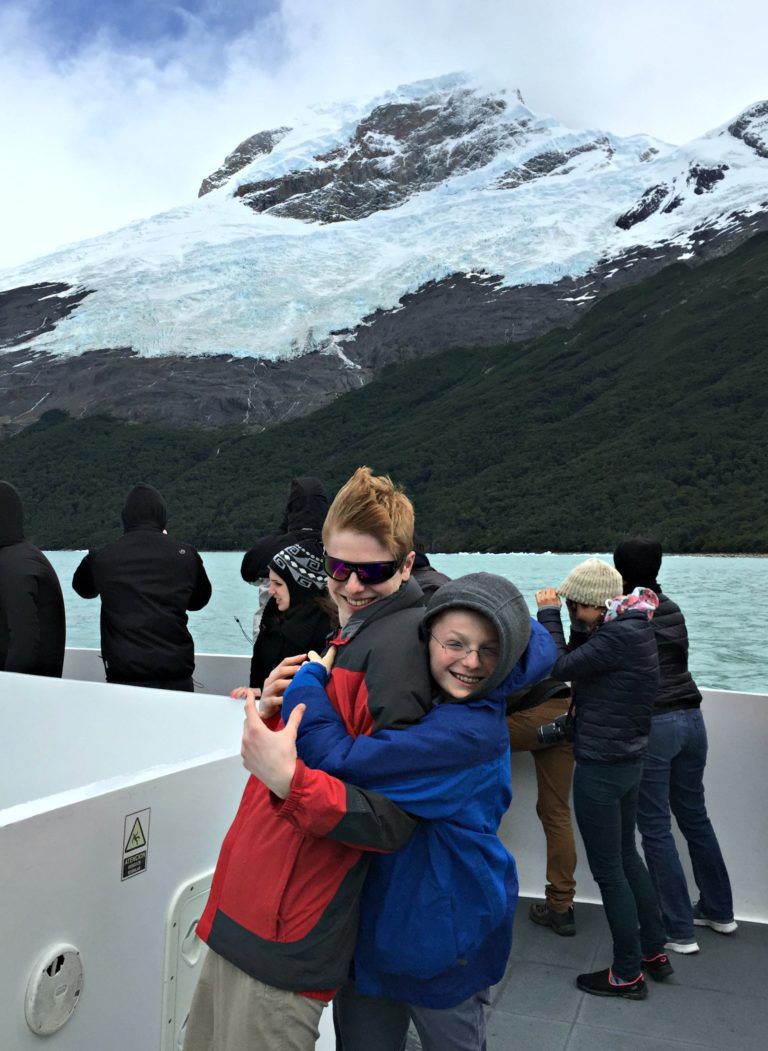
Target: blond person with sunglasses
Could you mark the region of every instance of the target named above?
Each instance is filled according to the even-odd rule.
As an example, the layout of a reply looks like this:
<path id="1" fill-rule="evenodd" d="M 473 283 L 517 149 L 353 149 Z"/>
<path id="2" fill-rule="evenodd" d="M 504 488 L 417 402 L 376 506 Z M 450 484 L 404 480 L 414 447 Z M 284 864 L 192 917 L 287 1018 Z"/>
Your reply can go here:
<path id="1" fill-rule="evenodd" d="M 250 776 L 234 821 L 222 845 L 209 899 L 196 932 L 210 948 L 191 1005 L 184 1051 L 239 1051 L 246 1047 L 267 1051 L 310 1051 L 315 1045 L 321 1011 L 346 979 L 357 935 L 358 904 L 372 851 L 392 851 L 406 843 L 417 822 L 383 794 L 358 788 L 294 760 L 288 780 L 274 779 L 269 746 L 285 747 L 295 758 L 295 735 L 302 708 L 297 709 L 284 729 L 278 712 L 282 691 L 307 654 L 284 660 L 268 677 L 256 712 L 257 691 L 246 689 L 246 717 L 242 754 Z M 391 725 L 403 726 L 417 721 L 431 706 L 432 688 L 418 628 L 423 612 L 421 588 L 412 580 L 414 510 L 409 500 L 388 478 L 376 476 L 361 467 L 338 493 L 329 510 L 323 531 L 329 592 L 337 606 L 340 628 L 333 640 L 338 654 L 329 692 L 351 733 L 362 734 Z M 307 798 L 313 801 L 311 816 L 301 806 Z"/>

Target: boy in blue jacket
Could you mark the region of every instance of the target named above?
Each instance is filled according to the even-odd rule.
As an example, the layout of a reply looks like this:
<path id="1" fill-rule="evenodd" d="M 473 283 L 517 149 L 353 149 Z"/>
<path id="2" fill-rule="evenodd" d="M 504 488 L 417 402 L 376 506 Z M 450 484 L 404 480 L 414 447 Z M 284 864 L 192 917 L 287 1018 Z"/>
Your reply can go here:
<path id="1" fill-rule="evenodd" d="M 407 845 L 395 854 L 377 856 L 368 875 L 361 902 L 360 932 L 355 957 L 355 982 L 346 984 L 335 1000 L 336 1018 L 344 1051 L 401 1051 L 412 1018 L 425 1051 L 481 1051 L 486 1047 L 484 1011 L 488 987 L 501 979 L 508 959 L 518 888 L 515 862 L 497 836 L 498 826 L 511 800 L 509 737 L 506 729 L 505 700 L 508 695 L 547 676 L 556 652 L 548 633 L 530 617 L 520 591 L 505 578 L 479 572 L 444 584 L 430 600 L 421 625 L 435 687 L 435 706 L 418 723 L 403 730 L 386 730 L 353 738 L 325 692 L 327 673 L 322 663 L 311 661 L 299 671 L 283 697 L 283 716 L 286 722 L 297 705 L 306 705 L 296 744 L 302 761 L 351 783 L 378 791 L 421 820 Z"/>

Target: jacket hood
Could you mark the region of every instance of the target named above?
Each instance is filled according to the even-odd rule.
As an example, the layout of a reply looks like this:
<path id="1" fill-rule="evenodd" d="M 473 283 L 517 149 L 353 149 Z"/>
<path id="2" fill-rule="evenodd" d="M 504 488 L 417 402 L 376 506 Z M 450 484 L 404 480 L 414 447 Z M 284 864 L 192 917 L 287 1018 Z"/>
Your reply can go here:
<path id="1" fill-rule="evenodd" d="M 7 546 L 24 540 L 24 515 L 22 501 L 16 489 L 8 482 L 0 481 L 0 546 Z"/>
<path id="2" fill-rule="evenodd" d="M 531 635 L 525 651 L 507 676 L 490 695 L 491 699 L 507 701 L 510 696 L 541 682 L 549 677 L 557 655 L 557 648 L 548 630 L 536 620 L 531 617 Z M 554 679 L 550 681 L 562 688 L 563 684 Z"/>
<path id="3" fill-rule="evenodd" d="M 477 689 L 462 700 L 466 701 L 488 696 L 506 679 L 525 651 L 531 636 L 532 622 L 525 600 L 517 587 L 505 578 L 494 574 L 480 572 L 457 578 L 444 584 L 434 593 L 427 606 L 422 623 L 426 634 L 429 625 L 436 617 L 452 609 L 468 609 L 486 616 L 495 627 L 499 641 L 499 659 L 494 670 Z"/>
<path id="4" fill-rule="evenodd" d="M 314 477 L 298 477 L 291 480 L 284 518 L 279 528 L 281 534 L 303 529 L 311 529 L 321 531 L 329 506 L 321 481 Z"/>
<path id="5" fill-rule="evenodd" d="M 126 532 L 138 529 L 150 529 L 161 531 L 166 527 L 167 519 L 167 511 L 165 501 L 159 492 L 152 486 L 142 483 L 135 486 L 127 496 L 122 512 L 123 527 Z"/>
<path id="6" fill-rule="evenodd" d="M 614 565 L 623 578 L 625 590 L 629 592 L 638 587 L 646 587 L 658 593 L 660 589 L 657 579 L 662 560 L 662 548 L 660 542 L 650 539 L 638 537 L 620 542 L 613 554 Z"/>

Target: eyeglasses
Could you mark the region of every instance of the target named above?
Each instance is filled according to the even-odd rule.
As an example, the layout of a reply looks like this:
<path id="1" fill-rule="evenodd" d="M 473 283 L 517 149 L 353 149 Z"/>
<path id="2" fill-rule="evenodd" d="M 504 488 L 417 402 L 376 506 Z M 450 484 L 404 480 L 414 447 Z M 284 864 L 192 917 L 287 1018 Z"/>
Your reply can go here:
<path id="1" fill-rule="evenodd" d="M 326 574 L 334 580 L 340 582 L 347 581 L 353 572 L 357 575 L 360 584 L 374 586 L 390 579 L 396 574 L 403 564 L 404 559 L 375 562 L 350 562 L 324 553 L 323 562 Z"/>
<path id="2" fill-rule="evenodd" d="M 437 638 L 434 634 L 430 633 L 430 637 L 440 645 L 445 652 L 457 658 L 461 656 L 468 658 L 473 652 L 477 653 L 478 659 L 481 663 L 489 662 L 498 659 L 499 653 L 498 648 L 491 646 L 481 646 L 477 648 L 468 647 L 458 641 L 451 640 L 444 642 Z"/>

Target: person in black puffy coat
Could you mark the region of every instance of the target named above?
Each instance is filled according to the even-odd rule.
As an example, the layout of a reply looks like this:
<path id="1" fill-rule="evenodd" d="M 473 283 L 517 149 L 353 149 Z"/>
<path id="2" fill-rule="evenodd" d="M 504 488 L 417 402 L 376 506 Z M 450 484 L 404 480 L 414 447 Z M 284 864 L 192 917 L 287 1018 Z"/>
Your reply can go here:
<path id="1" fill-rule="evenodd" d="M 639 793 L 637 819 L 646 861 L 657 892 L 668 934 L 667 949 L 684 954 L 699 952 L 693 926 L 707 926 L 724 935 L 736 930 L 731 885 L 724 859 L 706 808 L 703 781 L 708 745 L 701 706 L 702 696 L 688 669 L 688 634 L 682 610 L 662 591 L 657 579 L 662 560 L 662 547 L 655 539 L 635 538 L 620 542 L 614 553 L 614 564 L 622 576 L 626 590 L 642 587 L 651 588 L 659 596 L 659 606 L 652 622 L 660 663 L 660 682 L 654 705 L 648 746 Z M 672 813 L 685 837 L 699 894 L 698 902 L 693 905 L 671 828 Z"/>
<path id="2" fill-rule="evenodd" d="M 50 562 L 37 547 L 25 540 L 23 506 L 18 493 L 10 483 L 2 481 L 0 485 L 0 671 L 15 672 L 61 678 L 65 649 L 65 609 L 59 580 Z"/>
<path id="3" fill-rule="evenodd" d="M 187 612 L 202 609 L 211 597 L 211 586 L 198 551 L 188 543 L 174 539 L 166 534 L 167 510 L 161 494 L 150 485 L 138 484 L 129 492 L 122 511 L 124 534 L 115 542 L 88 553 L 75 572 L 72 583 L 74 589 L 83 599 L 101 597 L 101 650 L 108 682 L 193 692 L 194 644 L 187 626 Z"/>
<path id="4" fill-rule="evenodd" d="M 551 673 L 554 677 L 572 683 L 575 772 L 573 786 L 574 813 L 585 845 L 590 869 L 598 885 L 613 938 L 613 966 L 577 977 L 578 988 L 596 995 L 642 999 L 647 995 L 645 972 L 658 981 L 673 972 L 664 948 L 666 936 L 653 883 L 635 845 L 635 823 L 638 793 L 659 674 L 655 640 L 649 619 L 659 601 L 651 590 L 623 597 L 621 577 L 613 567 L 598 559 L 590 559 L 574 568 L 558 588 L 545 588 L 536 593 L 539 620 L 551 632 L 560 653 Z M 573 627 L 568 647 L 565 642 L 560 619 L 560 595 L 566 600 Z"/>

